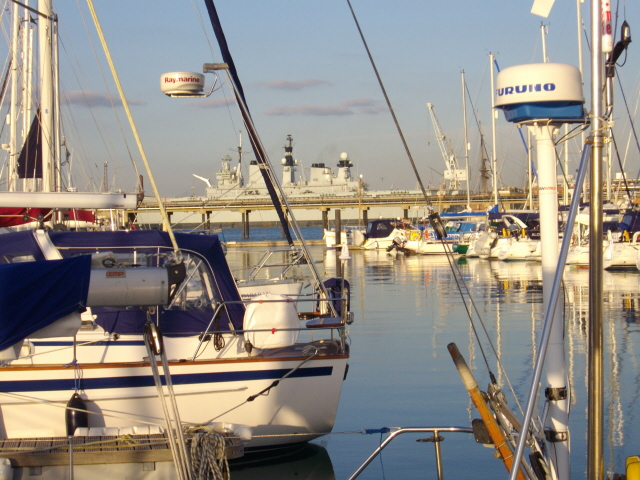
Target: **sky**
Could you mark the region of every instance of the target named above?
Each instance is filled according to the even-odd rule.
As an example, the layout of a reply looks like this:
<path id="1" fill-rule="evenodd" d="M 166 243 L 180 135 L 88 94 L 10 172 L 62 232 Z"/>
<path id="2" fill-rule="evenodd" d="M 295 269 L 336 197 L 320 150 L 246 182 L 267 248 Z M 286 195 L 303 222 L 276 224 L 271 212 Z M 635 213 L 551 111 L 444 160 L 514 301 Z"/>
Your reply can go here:
<path id="1" fill-rule="evenodd" d="M 347 152 L 354 165 L 353 174 L 362 175 L 371 190 L 417 188 L 416 180 L 346 0 L 216 0 L 216 6 L 258 133 L 278 173 L 287 134 L 294 138 L 294 156 L 304 168 L 321 161 L 335 169 L 341 152 Z M 467 124 L 472 191 L 479 189 L 480 127 L 492 152 L 491 99 L 489 54 L 494 53 L 499 67 L 542 62 L 542 24 L 549 61 L 578 64 L 576 0 L 557 0 L 548 19 L 530 14 L 531 1 L 411 0 L 352 0 L 351 2 L 423 183 L 440 183 L 445 166 L 426 103 L 434 103 L 436 115 L 463 168 L 465 160 L 461 71 L 465 71 Z M 161 195 L 167 197 L 203 195 L 205 184 L 192 173 L 214 180 L 223 155 L 234 155 L 240 130 L 245 140 L 245 164 L 254 157 L 226 82 L 207 99 L 170 99 L 159 91 L 160 74 L 176 71 L 202 72 L 203 63 L 222 61 L 203 1 L 179 0 L 94 0 L 95 8 Z M 69 0 L 53 2 L 60 24 L 60 79 L 65 139 L 72 152 L 73 185 L 82 190 L 102 183 L 106 161 L 109 184 L 128 191 L 135 187 L 135 166 L 144 177 L 149 195 L 148 180 L 85 2 Z M 640 168 L 640 156 L 633 142 L 627 147 L 629 132 L 627 107 L 633 116 L 637 107 L 640 66 L 636 43 L 631 43 L 626 64 L 617 71 L 629 107 L 625 106 L 618 86 L 615 113 L 618 146 L 633 177 Z M 527 156 L 517 128 L 506 122 L 500 112 L 496 121 L 496 143 L 500 186 L 524 186 L 527 174 Z M 640 25 L 640 1 L 613 1 L 614 24 L 627 20 L 634 36 L 634 24 Z M 4 41 L 0 51 L 6 57 L 9 19 L 6 7 L 2 19 Z M 577 166 L 578 143 L 569 144 L 570 160 Z M 585 26 L 589 30 L 589 6 L 582 5 Z M 588 73 L 588 53 L 585 39 L 584 66 Z M 214 75 L 207 74 L 207 91 Z M 588 106 L 591 92 L 585 91 Z"/>

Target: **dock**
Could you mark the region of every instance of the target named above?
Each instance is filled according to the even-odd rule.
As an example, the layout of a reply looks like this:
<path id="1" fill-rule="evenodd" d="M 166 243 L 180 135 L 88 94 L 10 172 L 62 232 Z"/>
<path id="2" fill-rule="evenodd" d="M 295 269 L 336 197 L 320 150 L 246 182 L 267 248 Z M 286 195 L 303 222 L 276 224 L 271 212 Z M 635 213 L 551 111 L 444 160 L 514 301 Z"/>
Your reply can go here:
<path id="1" fill-rule="evenodd" d="M 154 434 L 107 436 L 21 438 L 0 440 L 0 457 L 10 459 L 12 467 L 28 467 L 61 466 L 69 465 L 70 457 L 69 448 L 72 444 L 74 465 L 88 465 L 134 463 L 169 462 L 173 459 L 166 434 Z M 238 436 L 225 435 L 225 453 L 228 460 L 244 456 L 244 445 Z M 189 449 L 191 439 L 188 435 L 185 440 Z"/>
<path id="2" fill-rule="evenodd" d="M 287 247 L 289 243 L 285 240 L 261 240 L 257 241 L 235 241 L 225 242 L 225 246 L 228 248 L 236 248 L 259 247 Z M 321 239 L 317 240 L 305 240 L 306 246 L 325 246 L 325 241 Z M 300 242 L 294 240 L 294 245 L 300 245 Z"/>

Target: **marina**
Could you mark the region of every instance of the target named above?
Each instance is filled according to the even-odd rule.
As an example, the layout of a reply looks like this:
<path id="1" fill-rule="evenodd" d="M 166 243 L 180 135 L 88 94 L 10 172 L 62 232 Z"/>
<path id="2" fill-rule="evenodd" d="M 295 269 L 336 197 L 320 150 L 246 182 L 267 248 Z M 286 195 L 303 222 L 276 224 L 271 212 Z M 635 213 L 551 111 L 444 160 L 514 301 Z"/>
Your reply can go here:
<path id="1" fill-rule="evenodd" d="M 489 53 L 493 149 L 490 160 L 481 137 L 481 193 L 471 194 L 466 114 L 467 92 L 462 71 L 465 155 L 458 159 L 432 104 L 426 102 L 446 169 L 440 180 L 426 188 L 409 144 L 416 133 L 402 127 L 377 66 L 369 44 L 350 0 L 346 2 L 385 102 L 374 108 L 365 97 L 341 102 L 343 115 L 389 113 L 407 157 L 402 172 L 415 180 L 417 190 L 371 190 L 363 175 L 352 173 L 353 157 L 341 148 L 312 162 L 308 177 L 293 153 L 294 135 L 287 133 L 280 180 L 252 115 L 241 78 L 255 89 L 257 66 L 236 65 L 224 28 L 213 0 L 195 9 L 210 49 L 200 71 L 175 71 L 158 75 L 165 100 L 193 109 L 227 107 L 234 136 L 240 120 L 254 156 L 243 173 L 242 131 L 238 137 L 237 166 L 225 155 L 215 183 L 185 160 L 180 170 L 207 184 L 205 195 L 166 197 L 160 193 L 127 98 L 91 0 L 86 3 L 145 171 L 141 175 L 128 146 L 136 186 L 126 191 L 110 185 L 106 160 L 100 192 L 80 192 L 73 184 L 60 98 L 58 17 L 49 0 L 40 0 L 37 9 L 14 2 L 11 8 L 11 51 L 4 86 L 12 85 L 7 118 L 6 191 L 0 194 L 0 217 L 10 221 L 0 233 L 0 480 L 49 479 L 216 480 L 268 478 L 314 479 L 461 478 L 525 480 L 640 480 L 640 351 L 640 257 L 637 206 L 627 183 L 624 198 L 611 191 L 615 117 L 613 106 L 616 70 L 625 65 L 632 34 L 626 20 L 613 28 L 609 3 L 591 0 L 591 74 L 580 65 L 548 61 L 543 27 L 541 63 L 512 62 L 503 70 Z M 495 120 L 501 116 L 517 130 L 527 153 L 528 188 L 500 187 Z M 32 71 L 31 15 L 37 15 L 39 72 Z M 221 148 L 222 131 L 218 125 L 199 139 L 208 148 Z M 310 79 L 286 85 L 290 93 L 303 86 L 328 87 L 331 83 Z M 531 13 L 547 18 L 553 1 L 536 0 Z M 580 138 L 575 176 L 569 166 L 569 146 Z M 304 108 L 274 108 L 269 112 L 309 112 Z"/>

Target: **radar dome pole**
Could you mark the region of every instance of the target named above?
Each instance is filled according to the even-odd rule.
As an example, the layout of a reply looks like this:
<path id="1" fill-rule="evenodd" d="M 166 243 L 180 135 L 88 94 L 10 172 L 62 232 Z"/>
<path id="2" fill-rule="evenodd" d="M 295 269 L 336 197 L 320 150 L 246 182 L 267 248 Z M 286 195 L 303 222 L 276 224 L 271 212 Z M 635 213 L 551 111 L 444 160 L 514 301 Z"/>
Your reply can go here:
<path id="1" fill-rule="evenodd" d="M 504 109 L 506 120 L 529 128 L 536 139 L 542 258 L 543 304 L 546 315 L 542 339 L 527 407 L 527 415 L 523 424 L 523 442 L 518 442 L 516 461 L 520 460 L 529 423 L 536 396 L 532 393 L 537 387 L 543 364 L 546 370 L 547 387 L 545 391 L 547 413 L 545 431 L 550 465 L 554 471 L 553 479 L 566 480 L 570 479 L 569 438 L 569 393 L 564 350 L 564 326 L 556 289 L 560 288 L 556 278 L 557 271 L 563 268 L 564 262 L 559 266 L 558 196 L 556 168 L 556 153 L 554 139 L 561 125 L 567 123 L 584 122 L 582 79 L 578 69 L 570 65 L 551 63 L 543 63 L 511 67 L 503 70 L 498 76 L 495 94 L 497 108 Z"/>

